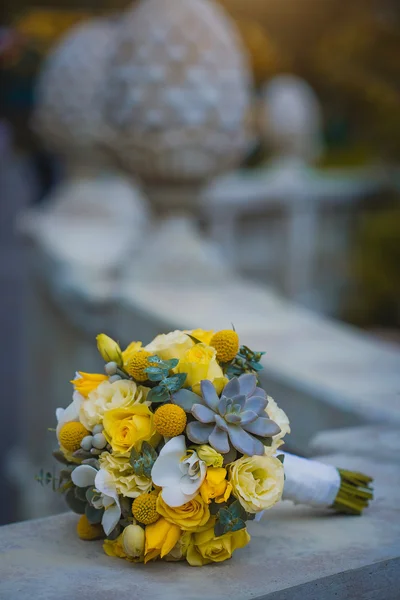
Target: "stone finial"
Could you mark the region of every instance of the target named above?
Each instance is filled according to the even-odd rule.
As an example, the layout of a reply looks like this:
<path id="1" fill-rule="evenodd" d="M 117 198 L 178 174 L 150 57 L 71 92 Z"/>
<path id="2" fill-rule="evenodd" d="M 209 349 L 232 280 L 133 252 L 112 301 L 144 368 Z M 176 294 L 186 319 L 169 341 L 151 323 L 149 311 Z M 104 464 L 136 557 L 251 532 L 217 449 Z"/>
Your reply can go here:
<path id="1" fill-rule="evenodd" d="M 33 119 L 33 126 L 37 133 L 50 148 L 67 158 L 78 156 L 88 161 L 88 154 L 99 153 L 101 147 L 105 142 L 105 132 L 103 127 L 101 94 L 106 78 L 106 67 L 111 51 L 117 26 L 115 22 L 103 19 L 98 19 L 82 23 L 71 29 L 46 59 L 38 80 L 36 92 L 36 108 Z"/>
<path id="2" fill-rule="evenodd" d="M 124 136 L 117 136 L 118 144 L 115 149 L 124 166 L 148 182 L 177 183 L 202 181 L 238 163 L 246 150 L 249 140 L 246 120 L 250 97 L 249 92 L 251 77 L 247 59 L 234 26 L 221 8 L 208 0 L 146 0 L 133 7 L 122 20 L 115 53 L 111 63 L 110 78 L 107 84 L 107 95 L 105 113 L 108 125 Z"/>
<path id="3" fill-rule="evenodd" d="M 284 158 L 297 158 L 309 162 L 315 161 L 320 155 L 322 148 L 322 112 L 317 96 L 309 84 L 301 78 L 290 75 L 275 76 L 264 88 L 263 94 L 262 129 L 265 137 L 273 152 Z"/>

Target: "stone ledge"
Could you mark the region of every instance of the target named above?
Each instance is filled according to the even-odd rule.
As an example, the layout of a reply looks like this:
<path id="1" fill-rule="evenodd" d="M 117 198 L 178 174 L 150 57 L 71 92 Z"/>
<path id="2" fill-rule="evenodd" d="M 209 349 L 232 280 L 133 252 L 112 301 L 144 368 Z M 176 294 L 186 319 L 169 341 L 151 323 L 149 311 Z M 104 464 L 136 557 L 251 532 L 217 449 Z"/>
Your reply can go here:
<path id="1" fill-rule="evenodd" d="M 346 468 L 367 472 L 376 478 L 376 500 L 361 518 L 336 515 L 328 511 L 318 511 L 284 502 L 272 509 L 260 525 L 250 523 L 252 542 L 247 548 L 237 552 L 232 560 L 222 564 L 196 569 L 181 563 L 154 563 L 146 566 L 129 564 L 119 559 L 111 559 L 104 555 L 99 542 L 81 542 L 75 535 L 76 515 L 70 514 L 6 526 L 0 530 L 0 599 L 11 600 L 72 600 L 123 598 L 127 600 L 225 600 L 299 600 L 306 597 L 312 600 L 351 599 L 392 600 L 400 586 L 400 522 L 398 518 L 400 495 L 400 469 L 398 465 L 336 455 L 321 460 Z"/>
<path id="2" fill-rule="evenodd" d="M 383 425 L 377 425 L 373 426 L 368 426 L 350 427 L 342 429 L 336 429 L 321 431 L 311 440 L 309 447 L 312 454 L 334 454 L 344 449 L 351 455 L 367 457 L 373 459 L 377 457 L 383 461 L 399 461 L 400 451 L 400 431 L 398 427 L 391 427 Z"/>

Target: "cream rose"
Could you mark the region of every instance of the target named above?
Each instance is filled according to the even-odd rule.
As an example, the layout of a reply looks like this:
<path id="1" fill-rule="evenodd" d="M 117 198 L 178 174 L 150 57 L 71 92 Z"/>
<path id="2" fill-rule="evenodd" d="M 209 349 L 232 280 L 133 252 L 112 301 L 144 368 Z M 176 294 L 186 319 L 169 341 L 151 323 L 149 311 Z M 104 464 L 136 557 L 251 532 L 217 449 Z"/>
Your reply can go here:
<path id="1" fill-rule="evenodd" d="M 136 475 L 130 463 L 130 452 L 124 453 L 117 453 L 103 452 L 99 458 L 101 468 L 107 471 L 112 477 L 118 493 L 126 497 L 135 498 L 142 494 L 150 491 L 152 487 L 152 480 L 146 477 L 140 477 Z"/>
<path id="2" fill-rule="evenodd" d="M 233 488 L 233 493 L 245 510 L 249 513 L 256 513 L 270 508 L 281 499 L 284 485 L 284 469 L 281 461 L 274 457 L 265 455 L 261 456 L 256 455 L 251 457 L 244 456 L 230 465 L 229 472 L 229 480 Z"/>
<path id="3" fill-rule="evenodd" d="M 86 399 L 84 399 L 81 405 L 79 415 L 81 423 L 91 432 L 95 425 L 102 424 L 104 412 L 117 408 L 128 408 L 137 403 L 142 403 L 145 401 L 147 389 L 141 386 L 137 386 L 135 382 L 126 380 L 122 380 L 112 383 L 106 381 L 101 383 L 95 390 L 91 391 Z"/>
<path id="4" fill-rule="evenodd" d="M 176 330 L 167 334 L 160 334 L 149 344 L 144 349 L 151 353 L 151 354 L 159 356 L 163 360 L 168 360 L 174 358 L 180 359 L 188 349 L 189 349 L 195 344 L 188 335 L 182 331 Z"/>

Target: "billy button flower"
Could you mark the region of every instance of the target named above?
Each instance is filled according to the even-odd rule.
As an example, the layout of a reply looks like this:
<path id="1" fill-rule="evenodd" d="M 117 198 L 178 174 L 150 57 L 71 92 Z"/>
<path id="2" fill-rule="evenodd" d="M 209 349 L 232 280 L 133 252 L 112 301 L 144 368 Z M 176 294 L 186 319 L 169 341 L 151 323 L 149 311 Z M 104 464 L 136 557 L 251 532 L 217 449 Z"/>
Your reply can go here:
<path id="1" fill-rule="evenodd" d="M 210 346 L 216 349 L 217 353 L 217 358 L 219 362 L 224 363 L 229 362 L 235 358 L 239 350 L 239 338 L 236 332 L 232 330 L 221 330 L 213 335 L 210 342 Z"/>
<path id="2" fill-rule="evenodd" d="M 154 523 L 158 520 L 160 516 L 156 509 L 157 498 L 157 494 L 153 493 L 148 494 L 143 494 L 137 497 L 134 501 L 132 505 L 132 513 L 135 519 L 140 523 L 147 525 Z"/>
<path id="3" fill-rule="evenodd" d="M 91 433 L 79 422 L 72 421 L 64 424 L 60 430 L 59 435 L 59 441 L 62 447 L 71 452 L 75 452 L 80 448 L 82 440 Z"/>
<path id="4" fill-rule="evenodd" d="M 105 537 L 105 533 L 101 524 L 91 524 L 87 519 L 86 515 L 82 515 L 79 520 L 77 524 L 77 532 L 80 539 L 85 540 L 95 540 L 100 539 Z"/>
<path id="5" fill-rule="evenodd" d="M 166 437 L 174 437 L 180 435 L 185 429 L 187 421 L 187 417 L 185 411 L 180 406 L 172 404 L 165 404 L 156 410 L 154 417 L 154 425 L 158 433 Z"/>
<path id="6" fill-rule="evenodd" d="M 125 368 L 129 375 L 133 377 L 137 381 L 142 382 L 148 380 L 148 375 L 145 370 L 149 367 L 148 358 L 153 354 L 143 349 L 141 349 L 132 353 L 130 357 L 125 366 Z"/>

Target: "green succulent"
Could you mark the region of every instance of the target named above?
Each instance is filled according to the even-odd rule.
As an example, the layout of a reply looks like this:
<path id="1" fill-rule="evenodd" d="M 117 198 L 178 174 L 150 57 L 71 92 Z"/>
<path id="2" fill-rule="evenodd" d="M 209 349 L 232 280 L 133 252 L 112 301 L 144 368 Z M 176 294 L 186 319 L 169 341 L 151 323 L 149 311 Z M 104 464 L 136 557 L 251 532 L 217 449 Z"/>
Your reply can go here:
<path id="1" fill-rule="evenodd" d="M 239 351 L 237 355 L 225 369 L 225 373 L 228 377 L 230 379 L 237 377 L 245 373 L 257 373 L 263 369 L 260 361 L 265 352 L 255 352 L 243 345 L 239 349 Z"/>

